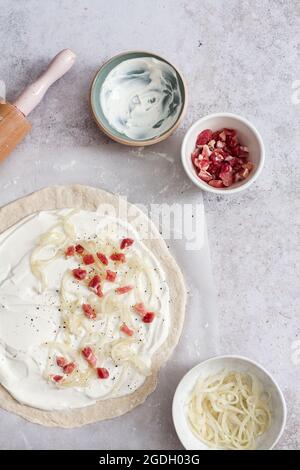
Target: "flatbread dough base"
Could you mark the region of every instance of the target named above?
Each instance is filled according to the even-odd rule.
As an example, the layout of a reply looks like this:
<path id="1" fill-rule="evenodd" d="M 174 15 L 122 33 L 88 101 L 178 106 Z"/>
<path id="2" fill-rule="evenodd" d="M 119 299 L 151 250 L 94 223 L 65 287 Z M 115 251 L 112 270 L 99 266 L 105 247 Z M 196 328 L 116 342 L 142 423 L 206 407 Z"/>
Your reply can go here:
<path id="1" fill-rule="evenodd" d="M 169 334 L 167 339 L 153 357 L 151 374 L 137 390 L 131 394 L 123 397 L 99 401 L 95 404 L 87 407 L 65 411 L 46 411 L 20 404 L 0 385 L 0 406 L 6 410 L 17 414 L 30 421 L 44 426 L 70 428 L 82 426 L 91 423 L 119 416 L 131 410 L 142 403 L 156 388 L 159 369 L 164 365 L 178 342 L 182 330 L 185 312 L 186 294 L 183 277 L 179 268 L 155 226 L 142 211 L 135 206 L 127 203 L 131 216 L 128 220 L 138 232 L 140 223 L 147 224 L 154 238 L 143 239 L 145 244 L 153 253 L 160 262 L 166 274 L 171 300 L 170 311 L 172 318 Z M 7 205 L 0 209 L 0 233 L 30 214 L 44 210 L 50 210 L 66 208 L 77 208 L 93 211 L 101 204 L 110 204 L 117 210 L 119 200 L 118 196 L 99 189 L 80 185 L 56 186 L 45 188 Z M 138 225 L 135 220 L 138 216 L 139 220 Z"/>

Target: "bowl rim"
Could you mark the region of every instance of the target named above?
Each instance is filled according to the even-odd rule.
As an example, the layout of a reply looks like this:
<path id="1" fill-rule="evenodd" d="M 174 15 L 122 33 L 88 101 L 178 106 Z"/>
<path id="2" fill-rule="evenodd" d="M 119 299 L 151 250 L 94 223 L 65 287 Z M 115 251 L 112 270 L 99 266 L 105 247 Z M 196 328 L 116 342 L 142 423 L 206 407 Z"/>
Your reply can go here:
<path id="1" fill-rule="evenodd" d="M 186 448 L 184 443 L 182 439 L 182 433 L 180 433 L 180 428 L 177 421 L 175 417 L 176 413 L 175 407 L 175 403 L 180 395 L 179 387 L 181 386 L 182 382 L 195 372 L 196 369 L 209 363 L 225 359 L 235 359 L 253 365 L 259 369 L 270 379 L 276 390 L 280 398 L 281 403 L 283 412 L 282 420 L 278 434 L 271 446 L 267 450 L 271 450 L 275 447 L 279 440 L 282 436 L 286 426 L 287 416 L 287 407 L 284 395 L 280 387 L 275 379 L 272 374 L 265 369 L 266 368 L 253 359 L 250 359 L 245 356 L 241 355 L 233 355 L 227 354 L 225 355 L 219 355 L 211 357 L 197 364 L 187 371 L 184 375 L 180 380 L 176 387 L 173 398 L 172 405 L 172 416 L 173 422 L 177 436 L 184 448 Z M 218 450 L 220 449 L 209 448 L 207 445 L 206 448 L 212 450 Z"/>
<path id="2" fill-rule="evenodd" d="M 247 189 L 259 176 L 263 168 L 265 160 L 265 149 L 262 137 L 256 127 L 247 119 L 235 113 L 223 112 L 219 112 L 206 115 L 202 117 L 193 123 L 186 132 L 181 145 L 181 159 L 185 172 L 194 184 L 205 191 L 217 194 L 233 194 Z M 209 119 L 220 118 L 218 117 L 232 118 L 243 123 L 251 130 L 258 142 L 260 150 L 259 162 L 255 171 L 244 183 L 237 187 L 233 188 L 215 188 L 202 181 L 193 173 L 189 170 L 187 162 L 187 158 L 191 158 L 186 153 L 185 148 L 190 135 L 199 125 Z"/>
<path id="3" fill-rule="evenodd" d="M 111 139 L 123 145 L 137 147 L 143 147 L 153 145 L 166 139 L 176 130 L 182 121 L 186 113 L 188 100 L 188 93 L 186 81 L 181 71 L 168 60 L 158 54 L 151 51 L 142 50 L 136 49 L 138 50 L 127 50 L 114 55 L 103 63 L 99 68 L 94 75 L 89 88 L 89 105 L 90 111 L 97 125 L 103 133 L 107 135 Z M 110 130 L 106 128 L 98 118 L 94 105 L 92 97 L 92 93 L 99 73 L 103 69 L 112 61 L 119 57 L 130 54 L 137 54 L 135 53 L 147 54 L 168 64 L 173 68 L 181 80 L 184 92 L 184 98 L 179 116 L 173 126 L 162 134 L 151 139 L 143 140 L 127 140 L 126 137 L 122 138 L 113 134 Z"/>

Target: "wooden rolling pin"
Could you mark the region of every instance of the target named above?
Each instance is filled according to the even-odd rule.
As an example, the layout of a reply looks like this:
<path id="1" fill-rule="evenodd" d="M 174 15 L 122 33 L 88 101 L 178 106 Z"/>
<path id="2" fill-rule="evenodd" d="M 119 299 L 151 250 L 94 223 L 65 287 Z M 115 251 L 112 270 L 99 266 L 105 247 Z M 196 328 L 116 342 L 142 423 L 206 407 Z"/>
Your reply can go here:
<path id="1" fill-rule="evenodd" d="M 0 162 L 9 154 L 31 129 L 31 123 L 25 118 L 40 102 L 48 89 L 53 83 L 64 75 L 72 66 L 75 60 L 76 56 L 70 49 L 65 49 L 58 53 L 54 58 L 44 73 L 32 84 L 25 89 L 13 104 L 0 102 Z"/>

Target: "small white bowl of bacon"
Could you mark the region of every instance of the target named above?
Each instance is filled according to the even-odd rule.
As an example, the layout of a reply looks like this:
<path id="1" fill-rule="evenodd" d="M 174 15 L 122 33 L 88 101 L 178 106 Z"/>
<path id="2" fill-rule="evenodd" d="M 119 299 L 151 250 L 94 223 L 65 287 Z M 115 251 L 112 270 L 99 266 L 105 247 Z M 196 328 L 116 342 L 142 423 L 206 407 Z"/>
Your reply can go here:
<path id="1" fill-rule="evenodd" d="M 181 151 L 182 162 L 185 170 L 190 179 L 201 189 L 218 194 L 232 194 L 248 188 L 258 177 L 263 167 L 265 156 L 264 144 L 258 131 L 249 121 L 237 115 L 229 113 L 215 113 L 202 118 L 195 122 L 187 132 L 183 140 Z"/>

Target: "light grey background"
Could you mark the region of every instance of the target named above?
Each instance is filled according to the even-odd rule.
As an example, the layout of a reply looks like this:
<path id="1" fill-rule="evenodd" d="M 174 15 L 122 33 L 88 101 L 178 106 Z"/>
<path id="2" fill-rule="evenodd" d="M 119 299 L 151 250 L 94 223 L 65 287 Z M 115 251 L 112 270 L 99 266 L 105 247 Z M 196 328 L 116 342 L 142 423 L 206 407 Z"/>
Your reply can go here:
<path id="1" fill-rule="evenodd" d="M 218 352 L 243 354 L 258 361 L 274 374 L 285 394 L 288 407 L 288 426 L 277 448 L 290 449 L 300 448 L 299 271 L 299 149 L 300 101 L 292 87 L 300 80 L 299 59 L 300 4 L 297 0 L 255 1 L 223 0 L 157 0 L 23 1 L 0 0 L 0 80 L 4 80 L 7 90 L 7 99 L 11 101 L 26 84 L 35 78 L 51 57 L 67 46 L 78 54 L 75 67 L 49 91 L 43 103 L 29 116 L 34 130 L 0 168 L 0 205 L 47 185 L 80 182 L 123 193 L 133 202 L 197 201 L 199 194 L 186 177 L 180 164 L 180 144 L 185 131 L 196 119 L 211 112 L 228 111 L 239 113 L 252 121 L 262 133 L 267 153 L 265 169 L 257 182 L 247 192 L 232 196 L 216 196 L 204 194 L 215 286 L 218 292 L 219 333 Z M 138 48 L 153 51 L 164 56 L 179 67 L 186 77 L 190 95 L 187 115 L 181 128 L 166 142 L 138 153 L 111 142 L 99 132 L 90 116 L 88 108 L 88 89 L 93 76 L 103 61 L 120 51 Z M 188 368 L 215 351 L 208 333 L 200 343 L 207 345 L 206 354 L 199 354 L 197 336 L 191 334 L 191 315 L 197 315 L 197 309 L 189 310 L 182 341 L 171 361 L 168 376 L 163 370 L 159 388 L 144 406 L 115 421 L 86 427 L 83 431 L 62 431 L 43 429 L 1 411 L 0 448 L 181 448 L 171 423 L 171 398 L 178 380 Z M 183 358 L 183 343 L 192 352 Z M 195 263 L 193 275 L 204 267 Z"/>

